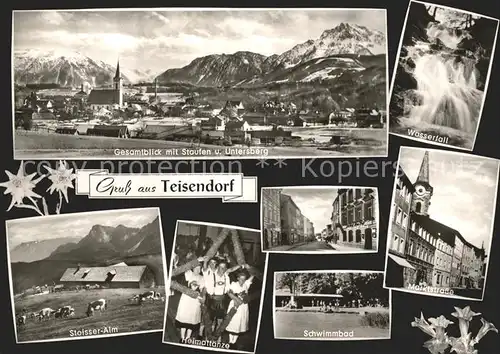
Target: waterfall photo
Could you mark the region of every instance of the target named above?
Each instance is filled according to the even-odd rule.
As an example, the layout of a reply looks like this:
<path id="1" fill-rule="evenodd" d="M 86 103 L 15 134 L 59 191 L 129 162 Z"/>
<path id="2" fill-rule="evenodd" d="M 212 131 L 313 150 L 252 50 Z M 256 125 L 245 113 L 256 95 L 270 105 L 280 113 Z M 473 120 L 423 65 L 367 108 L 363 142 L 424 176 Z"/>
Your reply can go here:
<path id="1" fill-rule="evenodd" d="M 430 144 L 453 147 L 465 150 L 473 150 L 487 90 L 495 49 L 499 21 L 496 19 L 448 7 L 421 2 L 411 1 L 408 9 L 392 82 L 389 110 L 390 121 L 389 128 L 390 133 L 414 140 L 424 141 Z"/>

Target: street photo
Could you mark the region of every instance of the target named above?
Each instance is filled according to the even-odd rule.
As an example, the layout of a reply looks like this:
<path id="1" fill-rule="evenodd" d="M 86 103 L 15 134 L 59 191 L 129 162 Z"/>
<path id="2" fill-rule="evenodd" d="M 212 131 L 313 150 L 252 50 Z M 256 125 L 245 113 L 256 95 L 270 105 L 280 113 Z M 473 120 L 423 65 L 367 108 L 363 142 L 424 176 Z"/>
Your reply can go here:
<path id="1" fill-rule="evenodd" d="M 10 286 L 16 338 L 16 343 L 28 343 L 99 338 L 161 331 L 165 307 L 165 281 L 164 252 L 159 208 L 142 208 L 138 209 L 124 209 L 44 216 L 10 220 L 6 222 Z"/>
<path id="2" fill-rule="evenodd" d="M 261 187 L 261 221 L 262 251 L 273 253 L 320 254 L 336 253 L 343 254 L 374 253 L 378 251 L 379 210 L 378 203 L 378 189 L 374 187 L 349 187 L 303 186 L 297 187 Z"/>
<path id="3" fill-rule="evenodd" d="M 12 74 L 14 155 L 16 159 L 150 159 L 194 159 L 334 157 L 386 157 L 388 149 L 387 103 L 389 94 L 386 9 L 340 8 L 271 8 L 265 9 L 173 8 L 129 9 L 118 8 L 101 10 L 13 10 Z"/>
<path id="4" fill-rule="evenodd" d="M 290 271 L 274 273 L 274 335 L 276 339 L 308 340 L 325 341 L 350 340 L 372 340 L 391 339 L 391 292 L 383 287 L 383 271 L 337 270 L 316 270 L 314 271 Z"/>
<path id="5" fill-rule="evenodd" d="M 403 146 L 400 150 L 397 174 L 394 185 L 387 243 L 385 286 L 391 289 L 433 296 L 458 298 L 474 300 L 482 300 L 486 283 L 497 200 L 497 193 L 500 161 L 485 157 L 433 149 L 416 148 Z"/>
<path id="6" fill-rule="evenodd" d="M 440 5 L 417 1 L 410 1 L 402 35 L 391 87 L 389 132 L 393 134 L 431 144 L 473 151 L 488 87 L 498 33 L 498 19 Z"/>
<path id="7" fill-rule="evenodd" d="M 167 310 L 165 315 L 163 343 L 199 349 L 214 350 L 226 352 L 234 352 L 255 353 L 259 330 L 267 262 L 267 255 L 261 252 L 259 231 L 240 227 L 202 222 L 177 220 L 169 276 L 170 295 L 167 301 Z"/>

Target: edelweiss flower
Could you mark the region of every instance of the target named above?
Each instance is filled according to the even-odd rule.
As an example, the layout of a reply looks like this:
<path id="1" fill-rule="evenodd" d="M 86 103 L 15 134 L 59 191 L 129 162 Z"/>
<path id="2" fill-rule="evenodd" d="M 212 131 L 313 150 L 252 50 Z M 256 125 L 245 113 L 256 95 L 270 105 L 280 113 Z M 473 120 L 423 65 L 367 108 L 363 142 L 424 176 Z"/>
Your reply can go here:
<path id="1" fill-rule="evenodd" d="M 46 190 L 52 194 L 55 190 L 62 194 L 68 203 L 67 188 L 74 188 L 72 181 L 77 177 L 73 172 L 73 168 L 68 169 L 65 161 L 59 161 L 58 167 L 55 170 L 47 166 L 44 166 L 50 174 L 48 178 L 52 181 L 52 185 Z"/>
<path id="2" fill-rule="evenodd" d="M 482 326 L 479 330 L 476 336 L 473 341 L 474 343 L 478 343 L 489 331 L 493 331 L 497 333 L 498 333 L 498 330 L 493 323 L 487 321 L 482 318 L 481 317 Z"/>
<path id="3" fill-rule="evenodd" d="M 6 170 L 5 172 L 10 180 L 5 182 L 0 183 L 0 186 L 6 188 L 3 194 L 11 194 L 12 198 L 11 202 L 7 210 L 10 211 L 14 205 L 22 205 L 24 198 L 28 198 L 35 204 L 36 204 L 33 198 L 40 198 L 42 197 L 33 191 L 38 182 L 40 182 L 44 177 L 44 175 L 34 180 L 33 179 L 37 173 L 33 173 L 29 175 L 24 175 L 24 165 L 22 160 L 20 166 L 16 175 Z"/>
<path id="4" fill-rule="evenodd" d="M 473 312 L 468 305 L 466 307 L 462 309 L 458 307 L 454 307 L 456 311 L 451 314 L 453 316 L 459 319 L 459 325 L 461 336 L 466 336 L 469 330 L 469 324 L 473 317 L 482 314 Z"/>
<path id="5" fill-rule="evenodd" d="M 437 336 L 436 335 L 436 332 L 432 326 L 425 320 L 423 313 L 421 313 L 421 315 L 420 319 L 415 317 L 415 321 L 411 322 L 412 327 L 417 327 L 423 331 L 425 333 L 433 337 Z"/>

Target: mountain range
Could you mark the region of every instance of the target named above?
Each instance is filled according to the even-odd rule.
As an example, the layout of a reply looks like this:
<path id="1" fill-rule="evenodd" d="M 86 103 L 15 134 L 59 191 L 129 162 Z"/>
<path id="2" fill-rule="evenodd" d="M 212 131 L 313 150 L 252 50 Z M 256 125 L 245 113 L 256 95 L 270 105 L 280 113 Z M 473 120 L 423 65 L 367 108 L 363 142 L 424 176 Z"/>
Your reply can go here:
<path id="1" fill-rule="evenodd" d="M 14 263 L 17 262 L 32 262 L 40 260 L 49 257 L 54 250 L 63 245 L 77 243 L 81 238 L 65 237 L 62 238 L 58 238 L 45 240 L 26 242 L 20 244 L 16 246 L 11 250 L 9 254 L 10 258 L 10 262 Z"/>
<path id="2" fill-rule="evenodd" d="M 16 84 L 41 84 L 56 83 L 65 87 L 80 87 L 81 85 L 93 87 L 105 86 L 110 84 L 116 72 L 116 66 L 111 65 L 102 61 L 95 60 L 78 52 L 51 50 L 53 51 L 26 50 L 14 52 L 14 76 Z M 141 81 L 150 81 L 154 75 L 148 70 L 121 68 L 122 77 L 125 84 L 133 83 Z"/>
<path id="3" fill-rule="evenodd" d="M 22 262 L 27 263 L 42 260 L 57 261 L 55 260 L 86 262 L 106 261 L 111 259 L 151 254 L 161 253 L 161 237 L 160 230 L 159 219 L 158 217 L 150 223 L 140 228 L 132 228 L 121 225 L 114 227 L 99 225 L 94 225 L 90 230 L 87 235 L 82 238 L 59 238 L 50 240 L 36 241 L 21 244 L 10 251 L 11 263 Z"/>
<path id="4" fill-rule="evenodd" d="M 358 72 L 367 68 L 362 61 L 356 61 L 356 57 L 379 56 L 386 58 L 386 39 L 382 32 L 372 30 L 360 25 L 342 23 L 334 28 L 324 31 L 319 38 L 305 41 L 282 53 L 268 56 L 248 51 L 241 51 L 231 54 L 214 54 L 196 58 L 185 67 L 168 69 L 156 77 L 160 84 L 177 83 L 185 83 L 197 86 L 259 86 L 277 82 L 309 82 L 335 79 L 343 72 Z M 108 64 L 94 60 L 78 53 L 68 54 L 54 52 L 46 53 L 34 51 L 14 52 L 14 75 L 16 83 L 57 83 L 63 86 L 78 86 L 83 83 L 93 87 L 110 84 L 116 68 Z M 135 82 L 145 79 L 151 81 L 153 77 L 150 72 L 141 69 L 124 71 L 124 82 Z M 319 67 L 320 72 L 315 74 L 311 67 L 303 64 L 316 62 L 322 58 L 329 60 Z M 330 66 L 324 66 L 327 62 Z"/>

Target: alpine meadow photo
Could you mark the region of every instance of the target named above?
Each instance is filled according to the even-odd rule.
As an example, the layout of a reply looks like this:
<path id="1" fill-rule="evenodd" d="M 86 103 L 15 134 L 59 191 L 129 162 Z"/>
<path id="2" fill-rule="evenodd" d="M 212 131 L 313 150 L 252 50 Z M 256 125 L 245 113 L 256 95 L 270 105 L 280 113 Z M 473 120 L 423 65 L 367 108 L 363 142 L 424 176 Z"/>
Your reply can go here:
<path id="1" fill-rule="evenodd" d="M 178 220 L 175 235 L 169 275 L 170 294 L 165 315 L 164 335 L 163 342 L 174 345 L 227 352 L 255 352 L 259 331 L 267 262 L 267 255 L 261 252 L 260 239 L 260 231 L 234 226 L 193 221 L 184 221 Z"/>
<path id="2" fill-rule="evenodd" d="M 15 159 L 73 158 L 144 159 L 154 157 L 160 159 L 292 157 L 387 157 L 388 143 L 387 106 L 388 92 L 387 26 L 385 9 L 271 9 L 238 9 L 222 10 L 215 8 L 161 9 L 139 9 L 14 11 L 12 58 L 14 108 L 13 121 Z"/>
<path id="3" fill-rule="evenodd" d="M 165 306 L 165 278 L 164 253 L 159 208 L 142 208 L 138 209 L 122 209 L 26 218 L 7 221 L 8 260 L 16 339 L 17 343 L 23 343 L 95 338 L 162 331 Z"/>
<path id="4" fill-rule="evenodd" d="M 431 144 L 452 147 L 464 150 L 473 150 L 484 104 L 497 39 L 499 20 L 469 12 L 440 5 L 416 1 L 410 1 L 401 40 L 391 90 L 389 131 L 393 134 Z"/>
<path id="5" fill-rule="evenodd" d="M 383 272 L 377 271 L 335 270 L 329 271 L 290 271 L 274 273 L 274 333 L 276 339 L 329 341 L 342 340 L 364 340 L 391 339 L 391 295 L 389 290 L 383 288 Z"/>
<path id="6" fill-rule="evenodd" d="M 401 147 L 398 165 L 398 173 L 395 180 L 389 224 L 386 263 L 385 286 L 391 289 L 432 296 L 447 297 L 481 301 L 483 297 L 491 255 L 491 248 L 497 200 L 500 160 L 462 153 L 422 148 Z"/>

